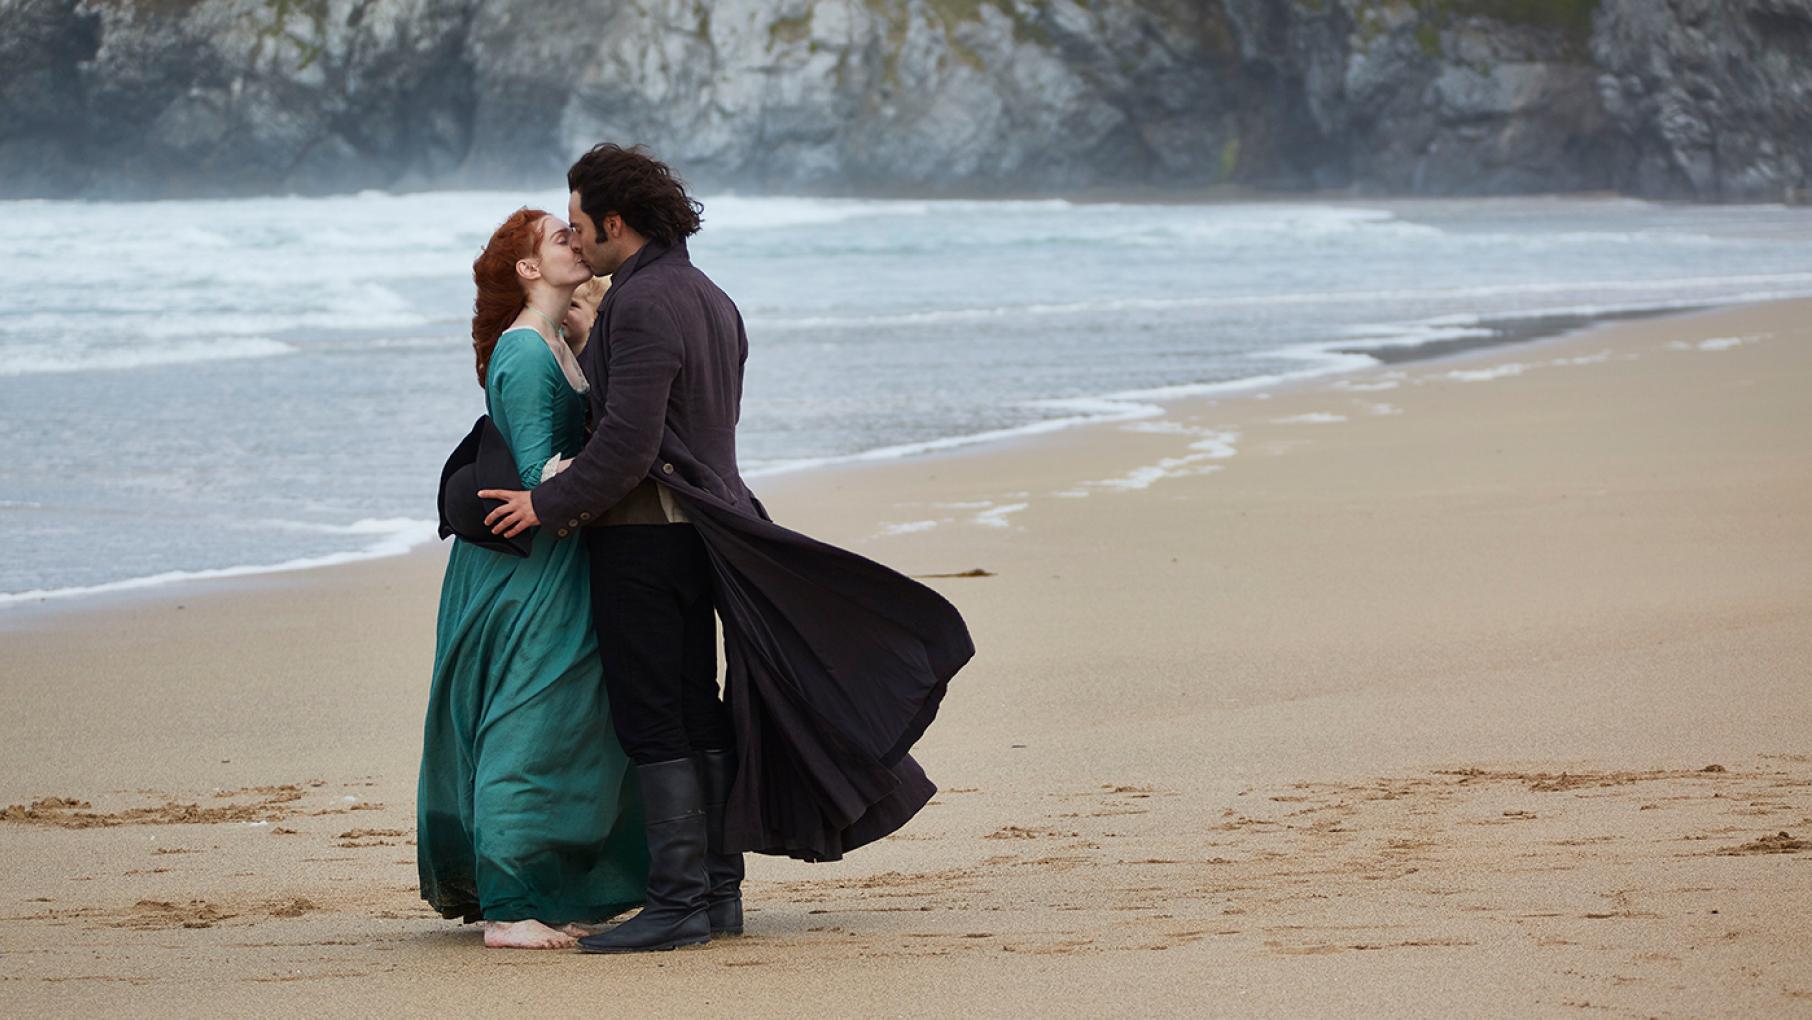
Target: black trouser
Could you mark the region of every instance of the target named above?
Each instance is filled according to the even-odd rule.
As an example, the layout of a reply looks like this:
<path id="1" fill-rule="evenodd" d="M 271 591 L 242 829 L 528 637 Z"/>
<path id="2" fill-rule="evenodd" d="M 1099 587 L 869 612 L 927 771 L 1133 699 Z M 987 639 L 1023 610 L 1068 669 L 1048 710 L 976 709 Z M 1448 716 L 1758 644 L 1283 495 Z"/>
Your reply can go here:
<path id="1" fill-rule="evenodd" d="M 727 712 L 718 695 L 712 572 L 704 544 L 691 524 L 603 525 L 586 530 L 592 580 L 594 624 L 616 733 L 628 757 L 638 765 L 684 758 L 696 750 L 733 748 L 734 740 Z"/>

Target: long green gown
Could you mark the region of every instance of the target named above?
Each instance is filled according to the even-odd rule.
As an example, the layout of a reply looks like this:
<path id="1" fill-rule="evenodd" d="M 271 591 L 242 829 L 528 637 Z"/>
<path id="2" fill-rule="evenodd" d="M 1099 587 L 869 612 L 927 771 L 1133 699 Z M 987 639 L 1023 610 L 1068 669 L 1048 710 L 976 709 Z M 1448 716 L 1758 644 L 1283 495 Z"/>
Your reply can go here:
<path id="1" fill-rule="evenodd" d="M 626 757 L 614 735 L 594 636 L 585 545 L 540 528 L 526 559 L 486 550 L 455 539 L 443 581 L 418 793 L 417 854 L 422 896 L 445 917 L 471 921 L 536 919 L 551 925 L 600 920 L 642 903 L 648 865 L 641 805 Z M 525 488 L 537 483 L 546 460 L 576 453 L 583 440 L 584 398 L 570 387 L 543 338 L 531 329 L 514 329 L 500 336 L 487 370 L 487 410 L 511 446 Z"/>

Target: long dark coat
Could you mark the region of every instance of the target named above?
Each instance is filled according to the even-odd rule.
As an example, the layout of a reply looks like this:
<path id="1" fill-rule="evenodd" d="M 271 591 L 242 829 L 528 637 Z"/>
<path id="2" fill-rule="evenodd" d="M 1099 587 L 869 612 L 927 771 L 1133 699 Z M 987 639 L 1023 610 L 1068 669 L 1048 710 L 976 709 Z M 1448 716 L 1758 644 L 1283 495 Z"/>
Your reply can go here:
<path id="1" fill-rule="evenodd" d="M 587 527 L 646 477 L 668 487 L 689 515 L 710 553 L 725 638 L 726 696 L 738 738 L 739 768 L 726 810 L 725 839 L 735 849 L 824 861 L 887 835 L 913 817 L 937 789 L 907 752 L 933 720 L 951 677 L 973 656 L 973 643 L 957 609 L 934 591 L 886 567 L 775 524 L 739 476 L 734 445 L 748 341 L 735 304 L 691 263 L 685 246 L 651 242 L 616 271 L 581 361 L 589 383 L 594 434 L 569 468 L 531 490 L 537 517 L 563 537 Z"/>

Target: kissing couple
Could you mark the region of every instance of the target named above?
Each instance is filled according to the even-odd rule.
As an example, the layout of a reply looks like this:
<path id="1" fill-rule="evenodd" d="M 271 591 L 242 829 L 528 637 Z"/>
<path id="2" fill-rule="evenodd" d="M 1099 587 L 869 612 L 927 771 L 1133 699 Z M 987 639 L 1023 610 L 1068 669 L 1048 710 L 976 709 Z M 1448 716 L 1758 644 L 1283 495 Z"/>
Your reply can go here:
<path id="1" fill-rule="evenodd" d="M 777 525 L 738 474 L 736 435 L 748 341 L 737 305 L 690 261 L 686 240 L 700 230 L 702 207 L 667 167 L 641 149 L 602 144 L 585 153 L 569 170 L 567 220 L 530 208 L 509 215 L 474 262 L 473 348 L 488 411 L 448 461 L 440 489 L 441 537 L 455 536 L 442 586 L 416 811 L 421 896 L 445 917 L 484 922 L 486 946 L 615 953 L 673 949 L 741 933 L 745 851 L 828 862 L 900 828 L 937 789 L 907 752 L 933 719 L 950 679 L 975 652 L 962 617 L 944 597 L 884 566 Z M 725 669 L 720 697 L 717 652 L 720 621 Z M 604 922 L 638 905 L 638 914 L 609 928 Z M 597 275 L 611 281 L 594 307 Z"/>

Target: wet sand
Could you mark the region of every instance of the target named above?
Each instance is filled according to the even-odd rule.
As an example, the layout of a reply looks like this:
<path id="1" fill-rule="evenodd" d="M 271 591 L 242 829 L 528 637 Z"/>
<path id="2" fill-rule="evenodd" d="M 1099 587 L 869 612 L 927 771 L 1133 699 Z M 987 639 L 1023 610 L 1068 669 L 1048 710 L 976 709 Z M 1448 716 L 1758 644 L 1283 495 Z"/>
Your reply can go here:
<path id="1" fill-rule="evenodd" d="M 239 1014 L 689 1010 L 707 1015 L 1120 1013 L 1274 1015 L 1812 1015 L 1812 495 L 1812 302 L 1784 303 L 1611 324 L 1579 335 L 1388 367 L 1234 397 L 1173 402 L 1163 417 L 1036 437 L 964 452 L 765 479 L 757 488 L 779 520 L 922 576 L 948 594 L 968 616 L 980 650 L 917 753 L 943 792 L 907 830 L 836 865 L 754 859 L 748 889 L 750 936 L 679 953 L 623 958 L 482 950 L 476 930 L 432 917 L 413 885 L 413 791 L 442 550 L 314 572 L 217 582 L 0 612 L 6 708 L 0 739 L 0 1003 L 8 1014 Z"/>

